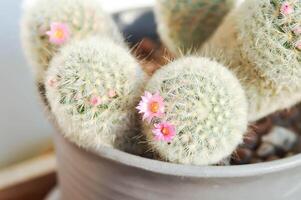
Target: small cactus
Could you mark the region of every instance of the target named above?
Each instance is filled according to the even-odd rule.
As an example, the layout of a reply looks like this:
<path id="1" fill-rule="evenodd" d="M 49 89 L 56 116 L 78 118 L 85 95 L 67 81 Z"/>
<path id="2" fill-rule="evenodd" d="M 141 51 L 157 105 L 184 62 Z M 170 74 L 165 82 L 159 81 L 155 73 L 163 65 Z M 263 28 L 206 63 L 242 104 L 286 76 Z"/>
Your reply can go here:
<path id="1" fill-rule="evenodd" d="M 180 0 L 157 0 L 155 12 L 158 26 L 158 31 L 162 40 L 165 44 L 172 52 L 177 54 L 182 53 L 189 53 L 189 52 L 199 48 L 206 39 L 213 33 L 229 10 L 238 5 L 241 0 Z"/>
<path id="2" fill-rule="evenodd" d="M 300 101 L 301 99 L 300 87 L 301 83 L 301 47 L 298 45 L 301 44 L 301 0 L 253 0 L 251 1 L 246 1 L 237 9 L 230 14 L 202 50 L 207 56 L 214 57 L 218 60 L 228 64 L 240 80 L 249 100 L 249 120 L 254 121 L 274 112 L 291 106 Z M 218 52 L 222 52 L 223 58 L 219 54 Z"/>
<path id="3" fill-rule="evenodd" d="M 137 108 L 143 116 L 144 122 L 142 127 L 152 149 L 163 159 L 171 162 L 184 164 L 203 165 L 216 164 L 232 154 L 236 147 L 241 143 L 247 127 L 247 105 L 244 93 L 237 79 L 224 67 L 218 63 L 205 58 L 190 57 L 186 57 L 172 63 L 162 68 L 156 72 L 150 80 L 146 87 L 146 92 Z"/>
<path id="4" fill-rule="evenodd" d="M 47 72 L 46 85 L 47 98 L 50 103 L 51 110 L 55 117 L 64 135 L 71 141 L 84 148 L 97 150 L 102 145 L 113 147 L 129 152 L 142 153 L 143 149 L 139 144 L 135 143 L 137 135 L 137 119 L 135 107 L 141 95 L 143 83 L 146 77 L 134 58 L 129 54 L 127 49 L 118 45 L 110 39 L 93 37 L 77 41 L 63 48 L 61 52 L 54 57 Z"/>
<path id="5" fill-rule="evenodd" d="M 300 66 L 301 60 L 301 49 L 298 45 L 301 40 L 301 0 L 291 0 L 287 1 L 283 0 L 256 0 L 254 1 L 246 2 L 238 14 L 241 16 L 237 21 L 239 36 L 239 43 L 242 45 L 241 50 L 250 61 L 251 58 L 257 71 L 263 76 L 281 86 L 299 86 L 301 83 L 301 70 Z M 248 12 L 245 10 L 251 10 Z"/>
<path id="6" fill-rule="evenodd" d="M 103 35 L 110 36 L 119 42 L 123 40 L 111 18 L 104 12 L 99 4 L 98 0 L 35 0 L 30 7 L 24 9 L 24 15 L 21 22 L 22 36 L 22 40 L 24 51 L 27 56 L 28 60 L 35 69 L 36 77 L 38 83 L 44 82 L 44 74 L 53 56 L 57 53 L 59 49 L 73 39 L 81 39 L 89 35 Z"/>

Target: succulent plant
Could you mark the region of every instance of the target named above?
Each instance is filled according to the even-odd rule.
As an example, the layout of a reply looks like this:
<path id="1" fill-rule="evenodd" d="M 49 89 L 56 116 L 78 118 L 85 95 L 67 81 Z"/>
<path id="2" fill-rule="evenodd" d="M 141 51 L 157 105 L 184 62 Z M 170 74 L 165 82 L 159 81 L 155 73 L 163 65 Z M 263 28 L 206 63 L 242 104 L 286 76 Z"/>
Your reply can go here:
<path id="1" fill-rule="evenodd" d="M 213 57 L 222 62 L 227 63 L 240 80 L 249 101 L 249 120 L 254 121 L 274 112 L 292 106 L 301 100 L 301 70 L 300 66 L 301 62 L 301 0 L 253 0 L 251 1 L 246 1 L 237 9 L 230 13 L 207 44 L 202 49 L 202 55 Z"/>
<path id="2" fill-rule="evenodd" d="M 149 81 L 146 87 L 146 92 L 139 104 L 137 108 L 143 116 L 144 121 L 143 126 L 143 131 L 147 138 L 147 140 L 154 152 L 158 154 L 162 159 L 172 162 L 185 164 L 202 165 L 216 164 L 232 154 L 238 145 L 242 142 L 247 126 L 247 104 L 244 93 L 236 77 L 222 65 L 206 58 L 190 57 L 186 57 L 172 63 L 158 70 Z"/>
<path id="3" fill-rule="evenodd" d="M 162 40 L 165 44 L 172 52 L 177 54 L 182 53 L 188 53 L 199 48 L 202 44 L 216 29 L 224 17 L 231 9 L 239 4 L 241 0 L 167 0 L 157 0 L 155 12 L 158 26 L 158 31 Z"/>
<path id="4" fill-rule="evenodd" d="M 141 95 L 142 89 L 146 76 L 134 58 L 129 54 L 128 49 L 116 44 L 112 39 L 91 37 L 79 41 L 75 41 L 63 48 L 60 53 L 54 57 L 47 72 L 46 85 L 47 98 L 50 103 L 51 110 L 55 117 L 64 136 L 81 147 L 95 150 L 104 145 L 139 154 L 143 151 L 143 147 L 136 143 L 137 132 L 137 115 L 135 107 Z"/>
<path id="5" fill-rule="evenodd" d="M 111 18 L 104 12 L 99 4 L 98 0 L 35 0 L 28 8 L 24 9 L 24 15 L 21 22 L 22 36 L 22 40 L 24 51 L 27 56 L 28 60 L 35 69 L 37 82 L 44 82 L 44 74 L 52 58 L 62 46 L 66 45 L 71 40 L 84 38 L 90 35 L 110 36 L 120 43 L 122 38 Z"/>

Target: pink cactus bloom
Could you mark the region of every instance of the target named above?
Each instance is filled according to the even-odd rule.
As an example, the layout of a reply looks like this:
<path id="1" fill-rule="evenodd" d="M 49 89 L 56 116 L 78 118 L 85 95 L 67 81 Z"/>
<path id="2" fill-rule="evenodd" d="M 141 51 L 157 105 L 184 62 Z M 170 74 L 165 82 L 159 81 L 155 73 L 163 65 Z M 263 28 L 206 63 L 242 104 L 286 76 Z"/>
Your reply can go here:
<path id="1" fill-rule="evenodd" d="M 294 6 L 289 3 L 290 2 L 285 1 L 282 5 L 280 9 L 281 14 L 285 16 L 292 14 L 294 11 Z"/>
<path id="2" fill-rule="evenodd" d="M 101 105 L 102 103 L 101 97 L 97 96 L 98 95 L 93 95 L 90 99 L 90 103 L 91 105 L 96 107 L 97 106 Z"/>
<path id="3" fill-rule="evenodd" d="M 54 78 L 50 78 L 47 82 L 47 84 L 51 87 L 56 87 L 57 83 L 57 80 Z"/>
<path id="4" fill-rule="evenodd" d="M 298 26 L 294 28 L 293 31 L 296 35 L 301 35 L 301 27 L 299 26 Z"/>
<path id="5" fill-rule="evenodd" d="M 145 92 L 145 94 L 146 95 L 142 96 L 142 99 L 139 104 L 136 108 L 138 109 L 140 114 L 143 114 L 143 120 L 147 120 L 149 124 L 153 118 L 156 117 L 160 118 L 161 117 L 164 115 L 165 108 L 164 107 L 164 101 L 162 97 L 160 96 L 158 92 L 153 95 L 149 92 Z"/>
<path id="6" fill-rule="evenodd" d="M 296 43 L 296 48 L 300 50 L 301 50 L 301 40 Z"/>
<path id="7" fill-rule="evenodd" d="M 175 137 L 176 133 L 175 126 L 167 122 L 163 122 L 163 123 L 153 125 L 156 127 L 152 130 L 152 131 L 155 137 L 154 137 L 156 141 L 163 141 L 170 142 Z"/>
<path id="8" fill-rule="evenodd" d="M 108 93 L 109 98 L 113 98 L 117 96 L 116 91 L 114 90 L 110 90 Z"/>
<path id="9" fill-rule="evenodd" d="M 66 24 L 62 23 L 54 22 L 50 24 L 50 31 L 47 31 L 46 33 L 49 37 L 49 41 L 54 44 L 58 45 L 62 45 L 63 44 L 67 41 L 69 40 L 70 36 L 70 32 L 69 28 Z"/>

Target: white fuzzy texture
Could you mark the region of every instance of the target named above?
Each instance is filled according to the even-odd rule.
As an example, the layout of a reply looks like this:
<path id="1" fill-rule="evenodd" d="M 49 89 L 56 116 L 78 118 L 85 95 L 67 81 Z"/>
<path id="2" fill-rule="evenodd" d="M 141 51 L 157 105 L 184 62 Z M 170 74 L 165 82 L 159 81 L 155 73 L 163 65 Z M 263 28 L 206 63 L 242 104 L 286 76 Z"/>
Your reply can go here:
<path id="1" fill-rule="evenodd" d="M 248 100 L 249 108 L 249 114 L 248 115 L 249 121 L 255 121 L 276 111 L 290 107 L 297 103 L 301 100 L 301 84 L 300 51 L 284 48 L 284 38 L 287 33 L 281 33 L 273 26 L 278 23 L 275 9 L 272 8 L 269 0 L 253 0 L 251 1 L 246 1 L 237 9 L 233 11 L 228 15 L 212 37 L 203 47 L 201 55 L 205 55 L 215 59 L 227 65 L 233 71 L 240 81 L 245 91 Z M 299 0 L 296 12 L 300 13 L 300 2 Z"/>
<path id="2" fill-rule="evenodd" d="M 272 0 L 254 0 L 252 1 L 248 1 L 244 4 L 241 7 L 238 11 L 236 16 L 238 33 L 238 39 L 241 46 L 241 51 L 245 56 L 249 60 L 254 64 L 254 66 L 261 76 L 274 82 L 279 87 L 295 87 L 301 85 L 301 52 L 294 48 L 289 48 L 285 46 L 286 41 L 294 43 L 301 39 L 301 37 L 293 36 L 292 31 L 294 27 L 301 26 L 301 0 L 291 0 L 286 2 L 296 2 L 291 4 L 294 6 L 294 12 L 287 17 L 279 18 L 280 6 L 286 1 L 282 0 L 274 0 L 279 3 L 279 7 L 275 8 L 270 2 Z M 284 26 L 285 23 L 290 23 L 290 25 Z M 279 30 L 282 25 L 283 31 Z"/>
<path id="3" fill-rule="evenodd" d="M 157 153 L 164 159 L 171 162 L 177 163 L 197 165 L 208 165 L 218 163 L 227 157 L 231 155 L 238 145 L 242 142 L 243 136 L 246 131 L 247 125 L 247 105 L 244 93 L 238 81 L 234 75 L 222 65 L 218 63 L 205 58 L 187 57 L 171 63 L 157 71 L 146 86 L 146 90 L 154 93 L 158 91 L 164 99 L 166 112 L 162 121 L 166 121 L 176 126 L 176 137 L 169 143 L 162 141 L 155 141 L 152 131 L 153 126 L 144 122 L 144 131 L 153 150 Z"/>
<path id="4" fill-rule="evenodd" d="M 23 16 L 21 22 L 21 37 L 23 46 L 27 59 L 34 68 L 36 75 L 36 79 L 39 83 L 44 81 L 44 74 L 52 58 L 59 50 L 62 46 L 54 45 L 49 42 L 49 37 L 45 34 L 50 28 L 51 23 L 56 22 L 67 24 L 71 32 L 71 37 L 70 41 L 82 39 L 90 35 L 105 36 L 109 36 L 118 42 L 122 43 L 122 37 L 112 20 L 102 9 L 98 0 L 36 0 L 32 1 L 28 1 L 25 5 Z"/>
<path id="5" fill-rule="evenodd" d="M 192 52 L 200 47 L 210 36 L 218 26 L 224 17 L 231 9 L 240 5 L 243 0 L 214 0 L 216 1 L 208 0 L 197 0 L 193 1 L 189 0 L 157 0 L 155 6 L 155 14 L 158 27 L 158 32 L 163 42 L 169 50 L 177 55 L 184 53 Z"/>
<path id="6" fill-rule="evenodd" d="M 142 149 L 135 141 L 137 134 L 136 111 L 135 107 L 141 95 L 142 89 L 144 83 L 145 75 L 136 61 L 130 54 L 128 50 L 116 44 L 111 39 L 101 38 L 89 38 L 84 40 L 76 42 L 63 48 L 60 54 L 55 56 L 47 73 L 46 90 L 51 109 L 65 137 L 71 141 L 84 148 L 97 150 L 101 145 L 110 146 L 130 152 L 141 153 Z M 90 100 L 93 95 L 101 97 L 102 104 L 98 106 L 91 105 Z M 108 93 L 111 89 L 116 92 L 116 98 L 109 98 Z M 48 80 L 57 80 L 55 86 L 50 86 Z"/>

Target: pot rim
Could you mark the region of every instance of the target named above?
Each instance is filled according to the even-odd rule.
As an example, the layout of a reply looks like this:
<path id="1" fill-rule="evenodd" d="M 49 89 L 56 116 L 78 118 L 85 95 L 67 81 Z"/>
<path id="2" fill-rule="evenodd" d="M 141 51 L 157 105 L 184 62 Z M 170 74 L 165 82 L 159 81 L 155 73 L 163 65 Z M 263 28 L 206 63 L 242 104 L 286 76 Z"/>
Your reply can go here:
<path id="1" fill-rule="evenodd" d="M 279 172 L 301 166 L 301 155 L 296 155 L 291 157 L 269 162 L 245 165 L 227 166 L 197 166 L 177 164 L 146 158 L 134 155 L 115 149 L 107 147 L 103 147 L 99 149 L 98 148 L 98 152 L 94 151 L 89 152 L 96 155 L 127 166 L 133 167 L 144 170 L 166 175 L 178 176 L 182 176 L 196 178 L 222 178 L 243 177 L 256 176 L 273 173 Z"/>
<path id="2" fill-rule="evenodd" d="M 150 172 L 164 175 L 185 177 L 194 178 L 223 178 L 244 177 L 257 176 L 267 174 L 280 172 L 286 170 L 292 169 L 297 167 L 301 167 L 301 154 L 296 155 L 288 158 L 284 158 L 279 160 L 261 163 L 245 165 L 227 166 L 197 166 L 177 164 L 146 158 L 139 156 L 131 154 L 109 147 L 104 146 L 100 147 L 96 150 L 87 149 L 87 150 L 79 147 L 71 142 L 60 133 L 58 131 L 56 134 L 64 140 L 73 148 L 73 152 L 76 148 L 79 151 L 95 156 L 95 160 L 101 157 L 114 162 L 118 164 L 127 166 Z"/>

